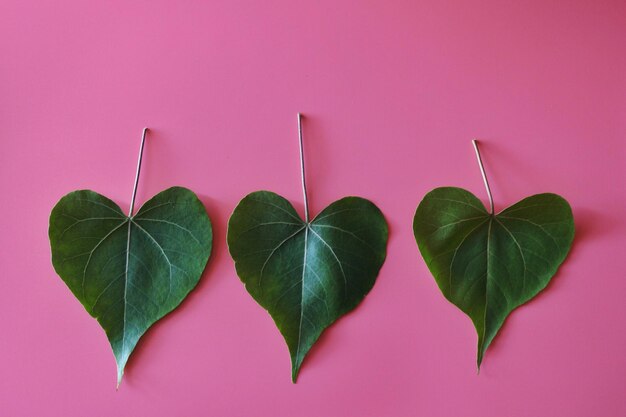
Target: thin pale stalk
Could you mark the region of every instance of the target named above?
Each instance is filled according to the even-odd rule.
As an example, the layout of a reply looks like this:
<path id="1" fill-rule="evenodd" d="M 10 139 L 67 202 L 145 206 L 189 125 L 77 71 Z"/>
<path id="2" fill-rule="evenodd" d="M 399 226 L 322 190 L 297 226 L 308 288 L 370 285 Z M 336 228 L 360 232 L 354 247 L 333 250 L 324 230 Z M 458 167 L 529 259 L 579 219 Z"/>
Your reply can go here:
<path id="1" fill-rule="evenodd" d="M 148 129 L 146 126 L 143 130 L 139 152 L 138 160 L 135 179 L 133 189 L 130 206 L 128 217 L 132 217 L 134 209 L 135 201 L 137 190 L 140 173 L 144 147 L 147 131 L 148 133 Z"/>
<path id="2" fill-rule="evenodd" d="M 305 176 L 305 170 L 304 153 L 303 146 L 302 123 L 302 117 L 301 112 L 297 114 L 298 125 L 299 145 L 300 153 L 301 175 L 303 195 L 304 200 L 305 222 L 309 224 L 309 210 L 307 192 Z"/>
<path id="3" fill-rule="evenodd" d="M 484 183 L 488 196 L 490 207 L 490 214 L 493 215 L 494 213 L 494 204 L 492 195 L 489 184 L 483 164 L 481 156 L 478 145 L 478 140 L 474 139 L 472 143 L 474 147 L 480 169 Z"/>

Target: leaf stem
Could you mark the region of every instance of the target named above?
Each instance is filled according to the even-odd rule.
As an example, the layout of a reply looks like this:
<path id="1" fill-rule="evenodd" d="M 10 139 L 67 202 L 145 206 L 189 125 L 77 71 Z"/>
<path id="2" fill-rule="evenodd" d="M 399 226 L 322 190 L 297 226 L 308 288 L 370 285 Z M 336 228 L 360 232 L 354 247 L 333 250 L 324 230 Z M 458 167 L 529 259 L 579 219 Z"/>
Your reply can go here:
<path id="1" fill-rule="evenodd" d="M 146 126 L 143 130 L 139 152 L 138 160 L 135 179 L 133 189 L 130 206 L 128 217 L 132 217 L 133 214 L 136 195 L 139 178 L 142 160 L 145 140 L 148 129 Z"/>
<path id="2" fill-rule="evenodd" d="M 305 175 L 305 170 L 304 153 L 303 146 L 302 123 L 302 114 L 298 112 L 297 116 L 298 124 L 299 146 L 300 154 L 301 174 L 303 194 L 304 199 L 305 221 L 308 225 L 309 221 L 309 212 L 307 192 L 306 186 Z"/>
<path id="3" fill-rule="evenodd" d="M 480 153 L 478 146 L 478 140 L 474 139 L 472 141 L 478 161 L 483 180 L 486 188 L 489 200 L 490 208 L 490 214 L 493 215 L 494 213 L 494 204 L 492 195 L 488 181 L 485 171 Z"/>

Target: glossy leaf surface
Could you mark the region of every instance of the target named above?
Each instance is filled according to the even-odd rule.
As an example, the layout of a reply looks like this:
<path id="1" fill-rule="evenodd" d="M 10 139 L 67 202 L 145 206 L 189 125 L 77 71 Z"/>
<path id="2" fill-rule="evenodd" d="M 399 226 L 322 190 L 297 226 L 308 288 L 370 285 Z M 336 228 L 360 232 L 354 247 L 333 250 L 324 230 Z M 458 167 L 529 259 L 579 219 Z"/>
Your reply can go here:
<path id="1" fill-rule="evenodd" d="M 471 193 L 461 188 L 443 187 L 429 192 L 418 206 L 414 219 L 414 234 L 421 253 L 444 296 L 469 316 L 473 322 L 478 334 L 477 364 L 479 368 L 485 351 L 512 310 L 530 300 L 547 285 L 570 250 L 574 235 L 574 223 L 571 209 L 566 200 L 556 194 L 539 194 L 526 198 L 495 215 L 488 213 L 480 200 Z"/>
<path id="2" fill-rule="evenodd" d="M 254 299 L 269 312 L 285 339 L 290 352 L 292 365 L 292 380 L 295 381 L 303 360 L 324 329 L 358 305 L 373 286 L 385 258 L 388 229 L 383 215 L 373 203 L 359 197 L 346 197 L 331 204 L 309 223 L 305 223 L 286 199 L 272 192 L 261 191 L 250 194 L 241 201 L 230 218 L 228 229 L 228 246 L 239 276 Z"/>
<path id="3" fill-rule="evenodd" d="M 212 228 L 204 206 L 192 191 L 174 186 L 154 196 L 131 218 L 127 217 L 113 201 L 95 192 L 87 190 L 74 191 L 63 197 L 51 212 L 49 233 L 54 268 L 76 297 L 105 330 L 117 362 L 118 385 L 121 380 L 127 360 L 141 337 L 151 325 L 178 306 L 198 282 L 209 258 L 212 242 Z"/>

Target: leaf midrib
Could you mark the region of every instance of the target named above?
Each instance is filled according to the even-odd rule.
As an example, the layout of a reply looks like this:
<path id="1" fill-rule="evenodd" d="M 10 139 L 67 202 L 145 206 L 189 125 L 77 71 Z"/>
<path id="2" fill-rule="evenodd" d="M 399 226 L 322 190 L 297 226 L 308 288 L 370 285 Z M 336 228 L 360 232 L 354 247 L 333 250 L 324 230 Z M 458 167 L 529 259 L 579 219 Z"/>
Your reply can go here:
<path id="1" fill-rule="evenodd" d="M 127 322 L 126 315 L 129 306 L 136 309 L 136 307 L 129 303 L 127 299 L 127 291 L 129 283 L 132 285 L 138 290 L 136 286 L 130 282 L 128 271 L 130 256 L 130 247 L 132 230 L 131 226 L 133 224 L 147 236 L 148 236 L 153 244 L 157 246 L 167 263 L 169 268 L 168 273 L 168 292 L 165 298 L 167 300 L 171 294 L 172 284 L 172 264 L 164 249 L 153 236 L 138 223 L 134 219 L 134 217 L 128 217 L 128 224 L 127 247 L 126 251 L 127 253 L 125 269 L 124 295 L 123 298 L 124 304 L 123 329 L 122 350 L 125 350 L 126 332 L 126 326 Z M 193 235 L 190 231 L 181 226 L 180 227 L 186 230 L 189 234 Z M 144 218 L 139 220 L 149 220 Z M 165 222 L 169 223 L 176 224 L 171 222 Z"/>
<path id="2" fill-rule="evenodd" d="M 132 234 L 132 225 L 143 231 L 158 248 L 169 266 L 169 272 L 168 277 L 169 285 L 167 298 L 171 294 L 172 274 L 172 264 L 163 247 L 157 242 L 155 238 L 136 221 L 134 217 L 124 216 L 122 217 L 92 217 L 78 220 L 66 228 L 62 233 L 64 233 L 77 224 L 85 221 L 98 220 L 106 220 L 123 219 L 123 221 L 111 229 L 91 250 L 83 271 L 83 276 L 81 284 L 81 289 L 83 293 L 83 299 L 85 296 L 85 283 L 88 267 L 93 255 L 103 242 L 104 242 L 126 223 L 128 226 L 127 232 L 126 253 L 126 257 L 124 269 L 124 273 L 112 280 L 96 298 L 90 309 L 92 311 L 101 296 L 114 282 L 123 277 L 124 279 L 124 290 L 122 300 L 124 308 L 123 315 L 122 342 L 122 351 L 125 351 L 126 343 L 126 331 L 127 319 L 126 315 L 129 307 L 135 307 L 128 303 L 129 268 L 130 256 L 130 249 Z M 144 220 L 161 222 L 170 224 L 188 232 L 193 239 L 199 243 L 198 239 L 193 234 L 189 229 L 175 223 L 158 219 L 146 218 L 139 218 L 136 220 Z M 112 210 L 110 207 L 99 204 Z M 97 202 L 89 201 L 93 203 Z"/>
<path id="3" fill-rule="evenodd" d="M 128 270 L 130 255 L 131 226 L 133 222 L 131 218 L 128 218 L 127 246 L 126 247 L 126 261 L 125 265 L 124 282 L 124 286 L 123 303 L 124 307 L 123 318 L 122 341 L 122 351 L 125 355 L 126 347 L 126 340 L 127 308 L 128 310 L 127 301 L 128 275 Z"/>
<path id="4" fill-rule="evenodd" d="M 485 342 L 485 338 L 487 326 L 487 319 L 488 305 L 489 295 L 488 291 L 489 287 L 488 283 L 490 278 L 489 267 L 491 235 L 492 224 L 495 217 L 492 213 L 489 217 L 489 222 L 487 234 L 486 262 L 485 290 L 485 306 L 483 316 L 483 323 L 482 334 L 480 337 L 481 343 L 480 350 L 480 354 L 479 358 L 478 367 L 480 367 L 484 350 Z"/>
<path id="5" fill-rule="evenodd" d="M 308 239 L 308 232 L 310 228 L 310 224 L 305 222 L 304 232 L 305 230 L 304 244 L 303 267 L 301 281 L 301 292 L 300 313 L 299 330 L 297 348 L 295 359 L 296 363 L 299 359 L 301 343 L 302 333 L 302 328 L 304 313 L 304 283 L 306 272 L 307 261 Z"/>
<path id="6" fill-rule="evenodd" d="M 308 246 L 308 240 L 309 231 L 315 235 L 319 240 L 328 250 L 334 258 L 341 272 L 344 283 L 344 294 L 347 293 L 347 278 L 341 262 L 329 243 L 312 228 L 315 226 L 333 228 L 349 234 L 356 239 L 364 244 L 374 252 L 374 248 L 369 244 L 351 232 L 335 226 L 324 224 L 313 224 L 318 220 L 334 215 L 335 213 L 331 213 L 320 218 L 315 218 L 309 222 L 305 222 L 300 219 L 301 227 L 284 239 L 274 248 L 273 248 L 263 264 L 259 276 L 258 287 L 262 290 L 262 281 L 265 268 L 275 253 L 288 242 L 304 231 L 304 244 L 302 274 L 300 282 L 301 287 L 300 316 L 298 330 L 297 350 L 296 351 L 295 360 L 298 360 L 300 353 L 304 315 L 305 280 L 307 264 Z M 289 224 L 298 225 L 298 223 L 282 222 L 265 222 L 267 223 L 258 224 L 249 229 L 245 230 L 242 234 L 261 226 L 279 224 Z M 272 206 L 277 207 L 277 206 L 267 203 Z"/>

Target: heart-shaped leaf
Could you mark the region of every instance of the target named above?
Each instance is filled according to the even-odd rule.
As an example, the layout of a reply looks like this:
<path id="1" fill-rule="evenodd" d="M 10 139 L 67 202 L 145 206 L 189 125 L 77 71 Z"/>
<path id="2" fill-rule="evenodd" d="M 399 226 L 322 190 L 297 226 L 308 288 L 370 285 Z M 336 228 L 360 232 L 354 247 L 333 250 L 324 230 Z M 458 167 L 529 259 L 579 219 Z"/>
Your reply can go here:
<path id="1" fill-rule="evenodd" d="M 346 197 L 331 204 L 310 222 L 303 221 L 289 202 L 277 194 L 264 190 L 247 195 L 235 209 L 229 221 L 227 238 L 230 253 L 235 262 L 237 273 L 254 299 L 269 312 L 286 341 L 290 352 L 292 365 L 292 380 L 295 381 L 303 360 L 324 329 L 357 306 L 373 286 L 385 258 L 388 227 L 380 210 L 370 201 L 356 197 Z"/>
<path id="2" fill-rule="evenodd" d="M 49 233 L 54 269 L 90 314 L 95 317 L 106 332 L 116 358 L 118 385 L 123 375 L 125 364 L 140 338 L 152 324 L 177 307 L 198 282 L 207 263 L 211 251 L 212 237 L 211 225 L 204 206 L 191 190 L 174 186 L 154 196 L 133 216 L 126 216 L 113 201 L 95 192 L 87 190 L 74 191 L 63 197 L 51 212 Z"/>
<path id="3" fill-rule="evenodd" d="M 556 194 L 539 194 L 526 198 L 497 214 L 490 214 L 477 197 L 462 188 L 444 187 L 429 192 L 420 203 L 414 217 L 414 234 L 421 253 L 444 296 L 470 317 L 478 334 L 477 364 L 479 368 L 485 351 L 512 310 L 531 299 L 547 285 L 568 253 L 574 237 L 574 223 L 571 209 L 566 200 Z"/>

